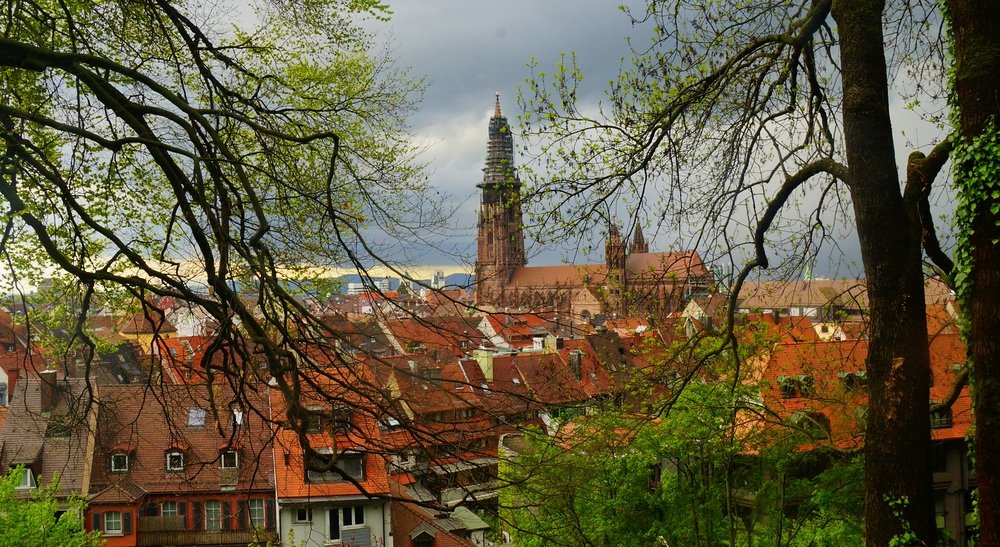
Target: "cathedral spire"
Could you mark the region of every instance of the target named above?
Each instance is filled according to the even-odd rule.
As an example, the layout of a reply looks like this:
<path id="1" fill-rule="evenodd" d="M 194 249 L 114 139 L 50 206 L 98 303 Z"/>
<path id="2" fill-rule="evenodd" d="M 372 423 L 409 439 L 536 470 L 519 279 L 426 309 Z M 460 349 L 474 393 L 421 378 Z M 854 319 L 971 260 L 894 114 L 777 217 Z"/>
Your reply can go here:
<path id="1" fill-rule="evenodd" d="M 630 248 L 630 254 L 637 253 L 649 253 L 648 244 L 645 240 L 638 218 L 635 223 L 633 239 Z"/>
<path id="2" fill-rule="evenodd" d="M 520 194 L 521 185 L 514 166 L 513 136 L 507 119 L 503 114 L 500 105 L 499 93 L 497 93 L 492 117 L 489 121 L 487 152 L 482 181 L 476 186 L 482 190 L 479 215 L 476 265 L 477 303 L 488 303 L 500 294 L 516 268 L 526 265 Z"/>
<path id="3" fill-rule="evenodd" d="M 488 141 L 486 162 L 483 170 L 484 174 L 483 181 L 478 186 L 484 190 L 484 202 L 496 202 L 504 198 L 504 194 L 517 193 L 521 186 L 514 166 L 513 139 L 511 130 L 507 119 L 501 112 L 499 92 L 497 92 L 494 112 L 489 122 Z"/>

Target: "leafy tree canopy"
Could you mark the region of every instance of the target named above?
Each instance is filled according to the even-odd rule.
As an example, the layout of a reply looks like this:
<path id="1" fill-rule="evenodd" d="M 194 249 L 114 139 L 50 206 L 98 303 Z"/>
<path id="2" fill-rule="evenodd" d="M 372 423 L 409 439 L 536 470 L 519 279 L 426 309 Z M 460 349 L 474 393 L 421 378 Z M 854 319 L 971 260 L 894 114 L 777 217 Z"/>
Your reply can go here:
<path id="1" fill-rule="evenodd" d="M 16 489 L 22 480 L 25 470 L 19 467 L 14 469 L 4 477 L 0 477 L 0 529 L 3 533 L 0 537 L 0 546 L 34 546 L 57 545 L 72 547 L 96 547 L 100 545 L 99 533 L 88 533 L 84 531 L 82 519 L 84 504 L 82 500 L 73 498 L 61 503 L 54 497 L 59 487 L 57 483 L 31 490 L 30 498 L 25 499 L 22 495 L 25 491 Z"/>
<path id="2" fill-rule="evenodd" d="M 328 362 L 337 346 L 318 320 L 295 297 L 296 289 L 280 282 L 311 284 L 329 266 L 363 268 L 383 261 L 384 249 L 366 239 L 369 228 L 400 237 L 436 218 L 404 122 L 423 86 L 374 48 L 359 19 L 388 17 L 388 7 L 374 0 L 296 0 L 237 4 L 194 1 L 32 0 L 9 4 L 0 23 L 0 133 L 4 146 L 0 192 L 7 203 L 0 249 L 7 287 L 58 277 L 53 287 L 61 296 L 45 311 L 67 326 L 68 337 L 92 357 L 94 344 L 83 319 L 92 308 L 130 304 L 150 317 L 157 316 L 153 296 L 165 296 L 199 309 L 215 323 L 217 341 L 204 359 L 222 350 L 232 353 L 221 372 L 232 385 L 242 387 L 247 373 L 240 364 L 254 362 L 274 378 L 296 413 L 305 371 L 315 371 L 316 347 Z"/>

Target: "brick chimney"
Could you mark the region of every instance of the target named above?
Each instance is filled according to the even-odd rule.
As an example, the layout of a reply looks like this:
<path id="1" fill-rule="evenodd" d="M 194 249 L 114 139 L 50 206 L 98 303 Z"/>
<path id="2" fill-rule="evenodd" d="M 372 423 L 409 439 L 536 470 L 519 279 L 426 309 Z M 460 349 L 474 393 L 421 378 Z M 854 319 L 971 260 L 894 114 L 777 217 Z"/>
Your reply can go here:
<path id="1" fill-rule="evenodd" d="M 51 412 L 55 405 L 56 385 L 57 379 L 55 370 L 45 370 L 38 373 L 40 384 L 40 411 L 43 413 Z"/>

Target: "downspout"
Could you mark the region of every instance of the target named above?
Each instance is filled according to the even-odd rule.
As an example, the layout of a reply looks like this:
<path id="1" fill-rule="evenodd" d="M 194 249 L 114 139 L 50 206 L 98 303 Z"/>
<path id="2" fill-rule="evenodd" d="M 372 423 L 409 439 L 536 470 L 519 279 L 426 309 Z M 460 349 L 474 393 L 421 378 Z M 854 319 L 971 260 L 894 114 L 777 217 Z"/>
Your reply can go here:
<path id="1" fill-rule="evenodd" d="M 277 457 L 275 449 L 275 442 L 276 436 L 272 436 L 270 444 L 272 453 L 272 480 L 274 500 L 274 513 L 276 531 L 278 532 L 278 542 L 282 543 L 282 523 L 280 519 L 280 510 L 277 493 Z M 274 427 L 273 414 L 273 410 L 271 402 L 271 394 L 269 389 L 268 394 L 268 419 L 272 427 Z M 268 381 L 268 387 L 271 387 L 271 383 Z"/>

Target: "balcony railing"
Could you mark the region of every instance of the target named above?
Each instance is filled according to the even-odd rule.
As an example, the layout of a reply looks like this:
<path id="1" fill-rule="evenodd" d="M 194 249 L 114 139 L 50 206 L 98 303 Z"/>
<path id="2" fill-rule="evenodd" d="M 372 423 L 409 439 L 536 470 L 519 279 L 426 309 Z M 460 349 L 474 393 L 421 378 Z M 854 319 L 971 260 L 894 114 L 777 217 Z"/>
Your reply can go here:
<path id="1" fill-rule="evenodd" d="M 244 530 L 240 531 L 204 530 L 189 530 L 185 529 L 183 517 L 142 516 L 138 518 L 137 542 L 139 546 L 178 545 L 210 545 L 233 544 L 248 545 L 255 542 L 260 543 L 277 540 L 277 533 L 272 531 L 264 531 Z"/>
<path id="2" fill-rule="evenodd" d="M 493 498 L 498 495 L 498 489 L 496 481 L 491 481 L 483 483 L 462 487 L 450 488 L 442 490 L 440 494 L 440 500 L 442 504 L 449 506 L 453 506 L 467 500 L 481 501 Z"/>

